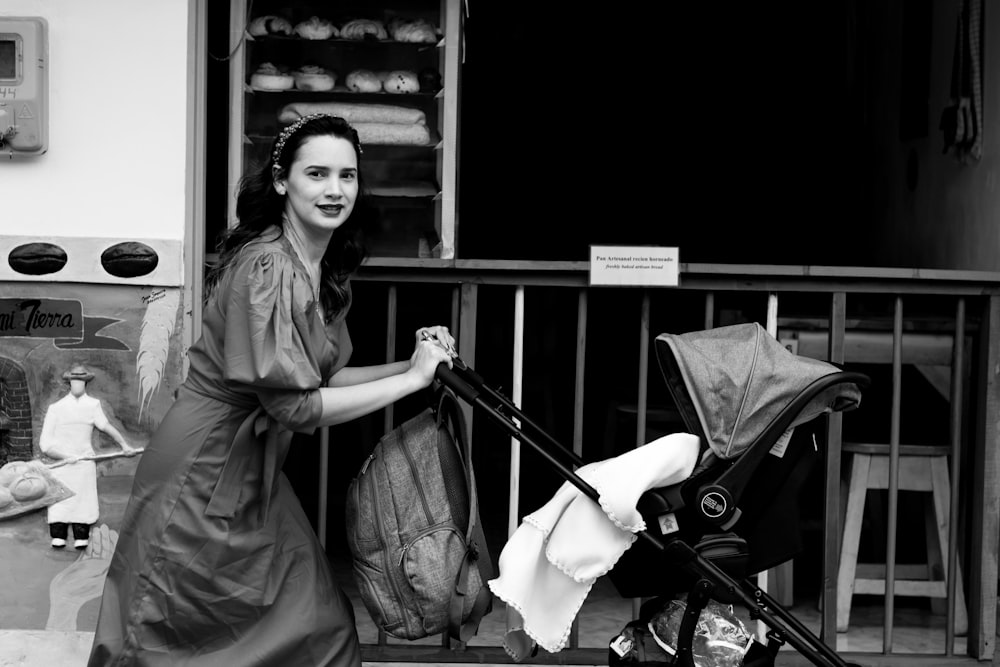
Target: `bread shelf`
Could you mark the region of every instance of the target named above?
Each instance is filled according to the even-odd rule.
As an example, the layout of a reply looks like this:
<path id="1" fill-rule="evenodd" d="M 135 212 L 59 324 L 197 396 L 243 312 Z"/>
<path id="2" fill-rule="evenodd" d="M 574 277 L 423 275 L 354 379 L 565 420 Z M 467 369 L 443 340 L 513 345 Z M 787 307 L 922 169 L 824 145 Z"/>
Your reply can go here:
<path id="1" fill-rule="evenodd" d="M 385 40 L 369 39 L 353 40 L 340 38 L 320 39 L 309 39 L 296 36 L 274 35 L 256 36 L 245 33 L 248 41 L 267 44 L 268 43 L 301 46 L 301 45 L 339 47 L 356 47 L 363 48 L 396 47 L 420 49 L 441 48 L 445 47 L 445 39 L 441 38 L 435 42 L 408 42 L 389 39 Z"/>
<path id="2" fill-rule="evenodd" d="M 454 256 L 457 218 L 456 197 L 457 170 L 458 80 L 462 58 L 463 0 L 406 0 L 399 6 L 377 0 L 354 0 L 349 7 L 304 0 L 232 0 L 230 31 L 232 58 L 230 68 L 230 219 L 240 177 L 250 165 L 266 163 L 276 135 L 289 123 L 278 119 L 292 117 L 285 105 L 300 105 L 297 109 L 330 109 L 342 104 L 402 107 L 423 112 L 418 121 L 428 132 L 408 124 L 399 132 L 389 123 L 376 123 L 361 129 L 365 183 L 381 218 L 368 233 L 372 256 L 428 259 L 428 252 L 446 260 Z M 385 26 L 393 16 L 426 19 L 438 29 L 437 41 L 409 42 L 390 39 L 312 39 L 285 34 L 250 35 L 250 22 L 260 16 L 279 16 L 294 24 L 316 14 L 340 27 L 340 14 L 384 20 Z M 289 75 L 307 66 L 323 68 L 336 75 L 336 86 L 324 91 L 298 89 L 266 90 L 250 86 L 251 76 L 266 63 Z M 357 70 L 376 72 L 410 71 L 418 78 L 421 90 L 409 93 L 352 91 L 346 87 L 347 75 Z M 409 121 L 413 113 L 396 114 Z M 426 143 L 398 143 L 425 139 Z"/>
<path id="3" fill-rule="evenodd" d="M 299 98 L 304 100 L 339 98 L 349 98 L 354 101 L 363 100 L 369 98 L 378 99 L 380 103 L 392 103 L 409 99 L 417 99 L 432 100 L 439 97 L 439 91 L 418 92 L 410 93 L 366 92 L 352 91 L 342 86 L 336 86 L 332 89 L 327 91 L 312 91 L 299 89 L 277 90 L 256 89 L 247 84 L 244 89 L 247 94 L 254 94 L 275 95 Z"/>

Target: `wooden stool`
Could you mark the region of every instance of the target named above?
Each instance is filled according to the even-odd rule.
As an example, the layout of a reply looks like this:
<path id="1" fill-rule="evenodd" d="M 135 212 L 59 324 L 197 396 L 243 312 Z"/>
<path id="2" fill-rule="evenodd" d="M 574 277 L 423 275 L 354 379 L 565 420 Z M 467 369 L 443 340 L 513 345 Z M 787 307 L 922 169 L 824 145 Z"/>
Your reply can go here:
<path id="1" fill-rule="evenodd" d="M 936 612 L 943 613 L 944 608 L 935 598 L 947 598 L 947 589 L 950 488 L 948 462 L 951 448 L 940 446 L 899 446 L 898 489 L 932 493 L 933 508 L 928 504 L 925 519 L 927 554 L 927 564 L 896 564 L 895 595 L 929 597 Z M 843 452 L 852 454 L 852 459 L 838 575 L 837 632 L 847 632 L 853 594 L 885 595 L 886 564 L 858 563 L 859 541 L 868 489 L 889 489 L 889 445 L 844 443 Z M 956 569 L 957 584 L 956 589 L 955 630 L 957 635 L 966 635 L 968 624 L 960 564 Z"/>

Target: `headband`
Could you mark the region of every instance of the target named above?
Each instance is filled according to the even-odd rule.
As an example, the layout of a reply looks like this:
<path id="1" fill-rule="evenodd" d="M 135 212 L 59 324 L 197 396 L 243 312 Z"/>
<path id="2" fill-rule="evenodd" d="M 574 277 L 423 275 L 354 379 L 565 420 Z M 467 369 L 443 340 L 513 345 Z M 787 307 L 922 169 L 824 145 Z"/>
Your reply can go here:
<path id="1" fill-rule="evenodd" d="M 281 156 L 286 141 L 307 123 L 314 119 L 326 117 L 343 120 L 343 118 L 329 113 L 313 113 L 301 117 L 281 131 L 276 141 L 272 154 L 272 162 L 277 165 Z M 359 140 L 357 147 L 358 153 L 362 152 Z M 348 123 L 347 125 L 348 129 L 353 129 Z"/>

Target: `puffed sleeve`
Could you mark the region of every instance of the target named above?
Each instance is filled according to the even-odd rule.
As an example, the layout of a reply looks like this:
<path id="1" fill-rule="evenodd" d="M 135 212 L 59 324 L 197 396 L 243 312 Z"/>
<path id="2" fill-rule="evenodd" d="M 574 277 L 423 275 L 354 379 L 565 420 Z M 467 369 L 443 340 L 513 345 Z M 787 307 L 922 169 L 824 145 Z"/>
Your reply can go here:
<path id="1" fill-rule="evenodd" d="M 317 352 L 310 347 L 306 310 L 310 305 L 310 289 L 296 275 L 291 258 L 280 253 L 258 252 L 243 259 L 234 269 L 226 291 L 224 342 L 223 346 L 224 376 L 227 381 L 246 385 L 255 393 L 268 414 L 287 429 L 299 432 L 313 432 L 323 411 L 319 390 L 322 381 Z"/>
<path id="2" fill-rule="evenodd" d="M 259 252 L 243 259 L 236 267 L 227 291 L 228 302 L 225 306 L 224 374 L 225 380 L 246 384 L 261 389 L 309 390 L 318 388 L 321 383 L 321 372 L 316 353 L 310 346 L 305 312 L 309 288 L 297 282 L 291 259 L 279 253 Z"/>

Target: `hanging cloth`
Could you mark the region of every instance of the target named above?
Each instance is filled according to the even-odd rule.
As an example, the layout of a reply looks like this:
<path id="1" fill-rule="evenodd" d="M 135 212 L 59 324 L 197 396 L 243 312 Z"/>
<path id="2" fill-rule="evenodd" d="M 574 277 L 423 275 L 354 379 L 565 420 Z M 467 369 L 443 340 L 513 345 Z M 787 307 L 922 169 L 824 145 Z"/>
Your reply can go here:
<path id="1" fill-rule="evenodd" d="M 980 160 L 982 153 L 982 90 L 981 67 L 982 36 L 981 31 L 983 5 L 981 0 L 963 0 L 962 7 L 957 21 L 950 96 L 948 104 L 942 113 L 939 126 L 944 136 L 944 154 L 951 153 L 962 162 L 967 163 Z"/>

